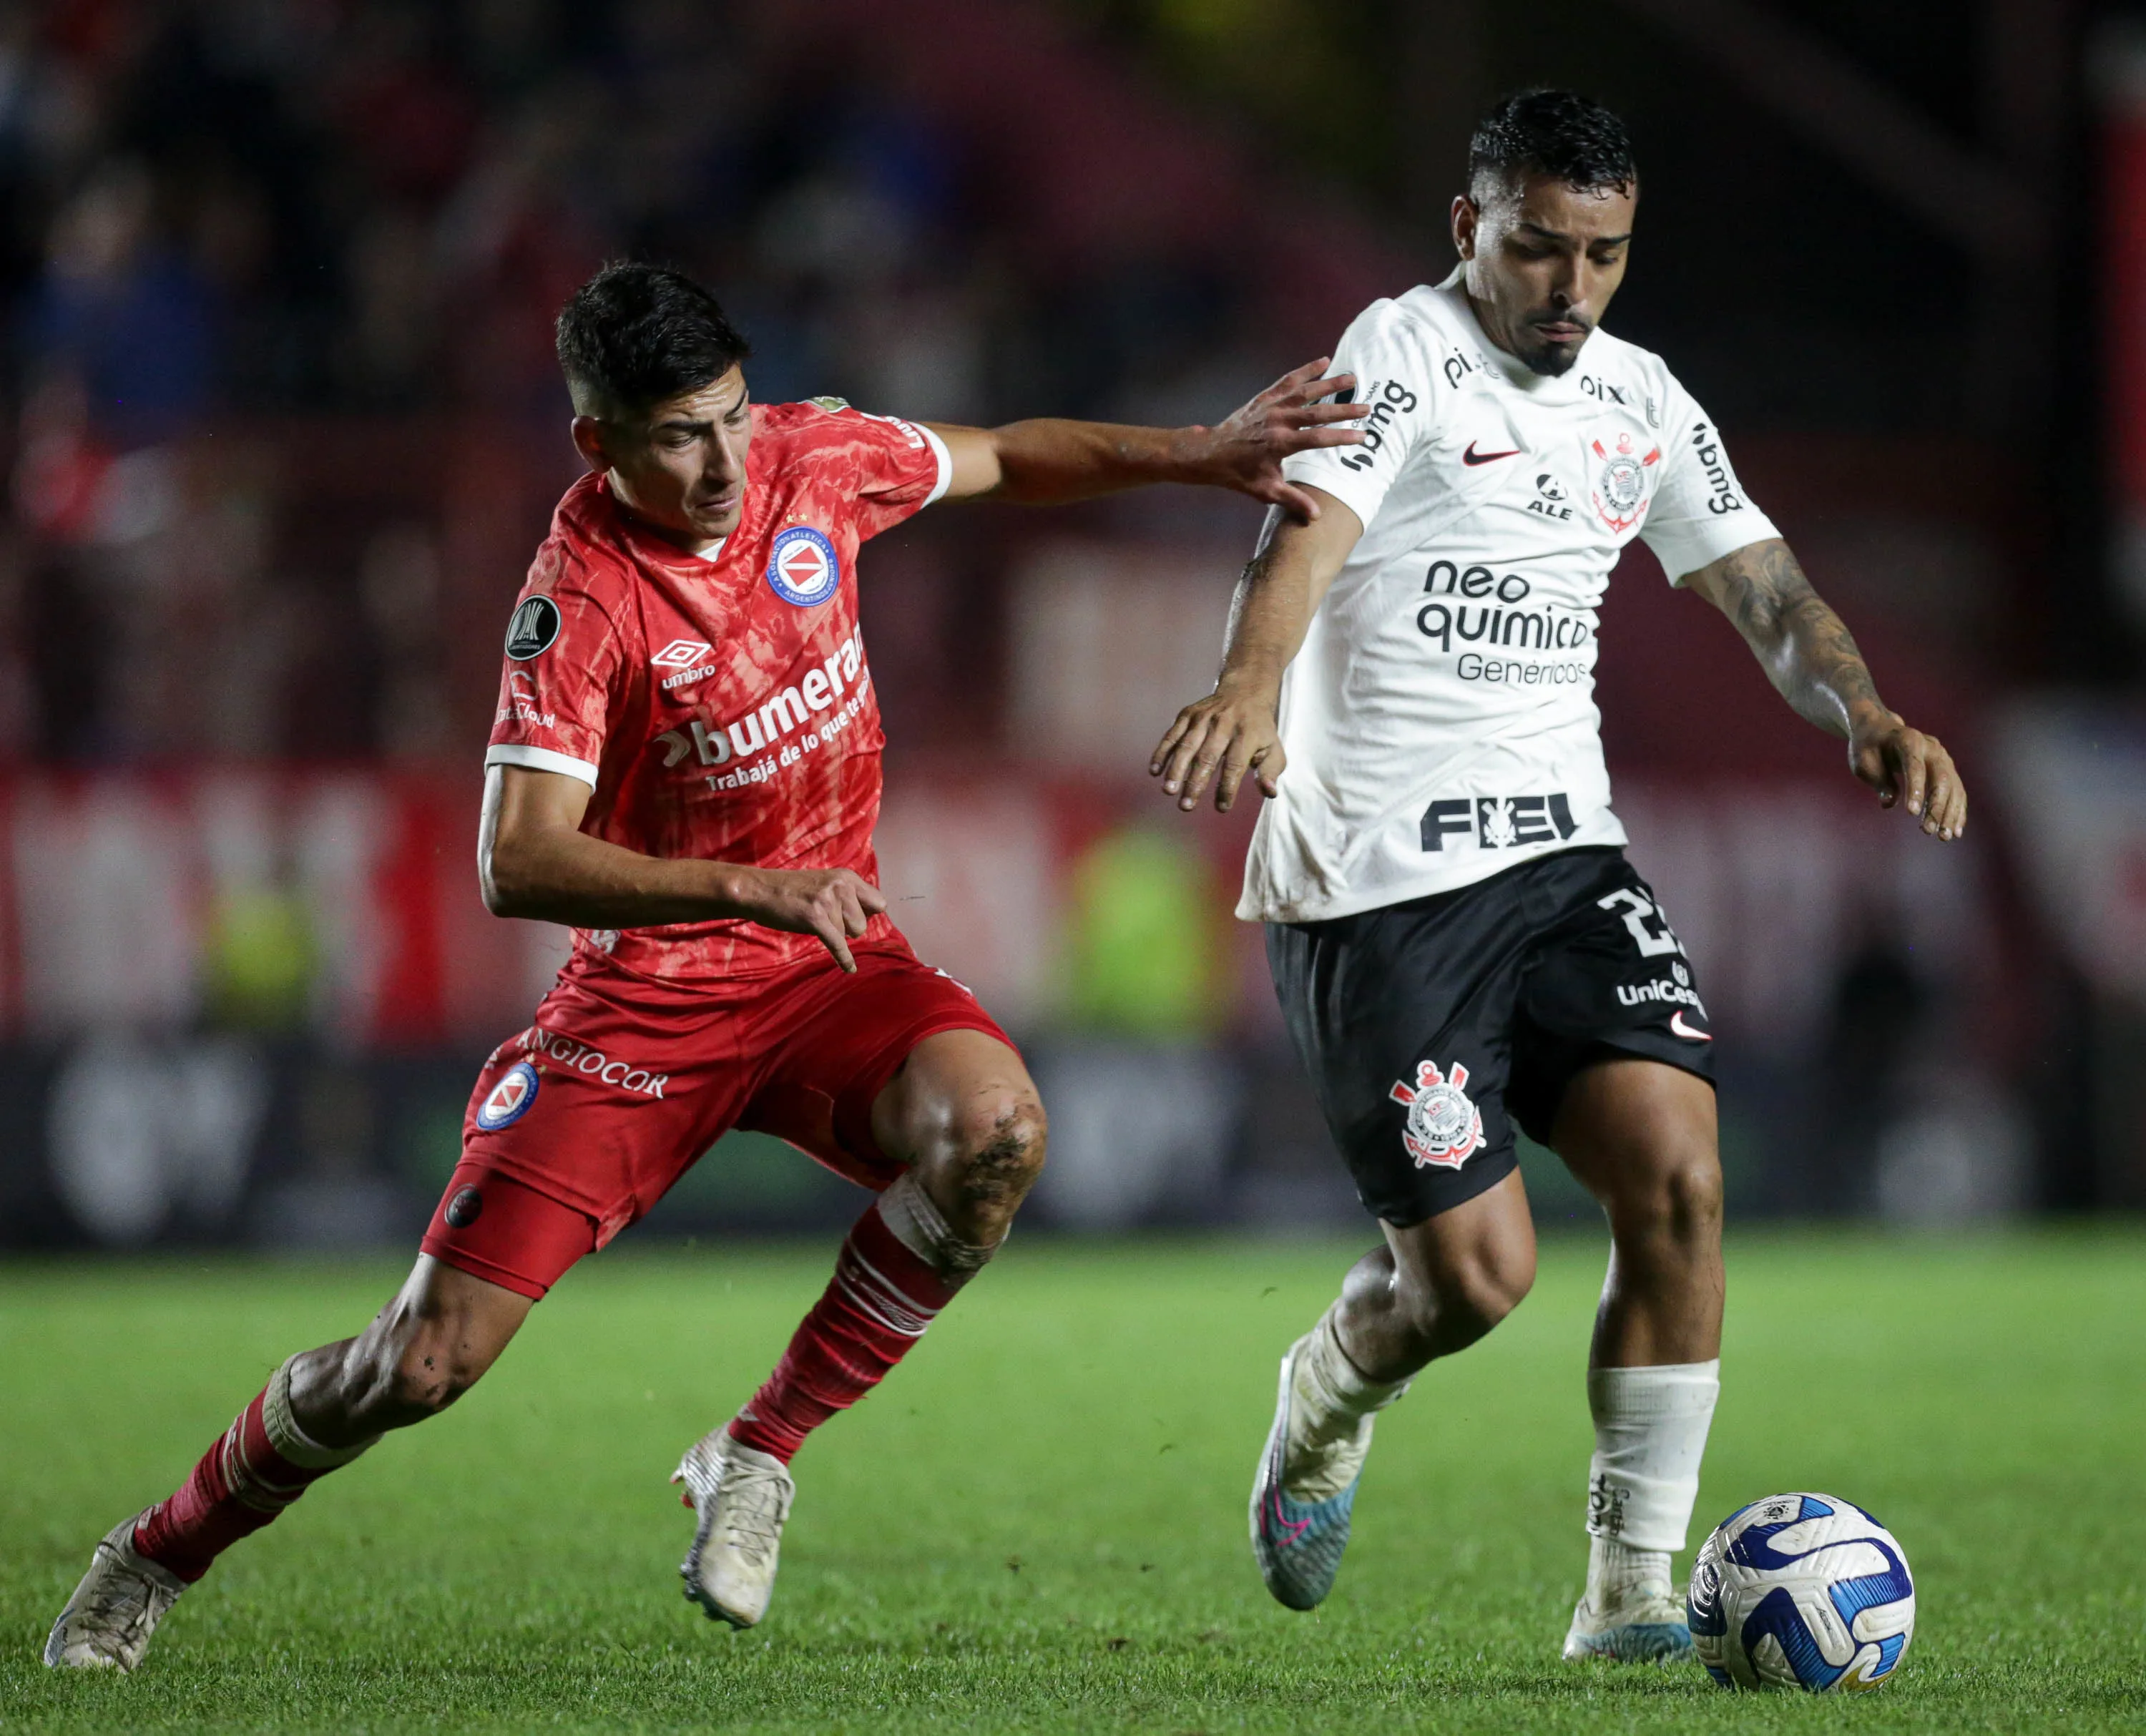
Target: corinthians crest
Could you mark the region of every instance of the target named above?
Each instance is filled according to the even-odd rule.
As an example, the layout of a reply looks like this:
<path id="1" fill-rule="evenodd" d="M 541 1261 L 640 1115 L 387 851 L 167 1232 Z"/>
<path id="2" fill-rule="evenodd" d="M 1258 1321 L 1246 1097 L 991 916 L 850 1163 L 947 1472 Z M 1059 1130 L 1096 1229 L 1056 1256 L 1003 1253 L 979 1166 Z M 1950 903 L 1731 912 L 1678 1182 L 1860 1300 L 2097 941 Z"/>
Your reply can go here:
<path id="1" fill-rule="evenodd" d="M 1389 1089 L 1391 1100 L 1407 1107 L 1408 1113 L 1401 1139 L 1417 1167 L 1440 1166 L 1460 1170 L 1484 1141 L 1480 1111 L 1464 1091 L 1469 1070 L 1455 1064 L 1449 1079 L 1434 1062 L 1427 1060 L 1418 1062 L 1415 1085 L 1398 1080 Z"/>
<path id="2" fill-rule="evenodd" d="M 1605 524 L 1614 532 L 1621 533 L 1636 522 L 1644 509 L 1646 471 L 1661 460 L 1661 448 L 1654 446 L 1642 456 L 1638 453 L 1632 435 L 1622 432 L 1615 436 L 1614 450 L 1606 449 L 1600 439 L 1590 441 L 1590 446 L 1600 463 L 1592 492 L 1593 505 Z"/>

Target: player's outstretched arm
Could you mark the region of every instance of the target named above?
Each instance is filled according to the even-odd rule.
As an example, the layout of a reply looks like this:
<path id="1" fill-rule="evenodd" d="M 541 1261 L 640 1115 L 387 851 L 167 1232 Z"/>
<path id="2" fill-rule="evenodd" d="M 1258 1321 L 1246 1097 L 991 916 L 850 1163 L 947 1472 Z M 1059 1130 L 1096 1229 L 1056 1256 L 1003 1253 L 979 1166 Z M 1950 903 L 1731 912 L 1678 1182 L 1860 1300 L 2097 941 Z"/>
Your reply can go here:
<path id="1" fill-rule="evenodd" d="M 1879 701 L 1866 664 L 1844 622 L 1814 591 L 1785 541 L 1772 537 L 1748 545 L 1686 576 L 1684 584 L 1719 607 L 1740 631 L 1781 696 L 1806 720 L 1848 741 L 1849 767 L 1889 808 L 1903 800 L 1925 833 L 1949 842 L 1963 833 L 1968 809 L 1965 789 L 1949 754 L 1938 740 L 1911 727 Z"/>
<path id="2" fill-rule="evenodd" d="M 1307 521 L 1294 521 L 1271 513 L 1261 546 L 1239 581 L 1232 602 L 1223 666 L 1213 693 L 1183 708 L 1159 744 L 1149 767 L 1182 810 L 1191 810 L 1212 777 L 1217 811 L 1228 811 L 1248 773 L 1265 797 L 1274 797 L 1286 760 L 1276 722 L 1282 675 L 1302 643 L 1312 616 L 1362 534 L 1362 523 L 1349 506 L 1314 486 L 1303 490 L 1321 510 Z"/>
<path id="3" fill-rule="evenodd" d="M 856 968 L 846 941 L 865 935 L 870 916 L 885 910 L 887 901 L 878 890 L 850 870 L 779 870 L 704 861 L 653 858 L 586 835 L 578 830 L 592 791 L 574 776 L 508 766 L 488 768 L 480 831 L 478 871 L 486 905 L 496 915 L 548 920 L 583 928 L 618 929 L 739 917 L 784 931 L 817 935 L 846 972 Z"/>
<path id="4" fill-rule="evenodd" d="M 1323 357 L 1290 372 L 1218 425 L 1170 430 L 1055 419 L 1028 420 L 989 430 L 931 424 L 953 459 L 947 498 L 990 496 L 1028 504 L 1061 504 L 1149 484 L 1175 482 L 1233 489 L 1307 520 L 1319 512 L 1313 492 L 1285 480 L 1280 462 L 1293 453 L 1320 447 L 1361 443 L 1361 405 L 1319 402 L 1355 387 L 1353 375 L 1325 376 L 1330 358 Z"/>

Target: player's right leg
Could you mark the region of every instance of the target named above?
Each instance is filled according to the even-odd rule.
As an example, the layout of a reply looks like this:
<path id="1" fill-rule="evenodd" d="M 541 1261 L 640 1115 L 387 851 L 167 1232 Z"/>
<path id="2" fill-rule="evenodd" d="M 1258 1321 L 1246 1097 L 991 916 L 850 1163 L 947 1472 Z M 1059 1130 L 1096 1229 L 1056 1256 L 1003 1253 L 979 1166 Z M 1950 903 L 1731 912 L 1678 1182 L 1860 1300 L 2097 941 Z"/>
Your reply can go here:
<path id="1" fill-rule="evenodd" d="M 1525 1296 L 1535 1275 L 1535 1241 L 1505 1102 L 1520 958 L 1531 926 L 1521 870 L 1459 891 L 1315 924 L 1268 925 L 1268 950 L 1281 1009 L 1336 1144 L 1385 1240 L 1350 1272 L 1340 1298 L 1282 1359 L 1276 1409 L 1254 1483 L 1250 1517 L 1254 1556 L 1270 1593 L 1291 1609 L 1310 1609 L 1328 1594 L 1350 1532 L 1357 1485 L 1378 1410 L 1398 1399 L 1416 1370 L 1480 1339 Z"/>
<path id="2" fill-rule="evenodd" d="M 962 989 L 916 963 L 904 950 L 844 985 L 842 1033 L 816 1025 L 796 1047 L 829 1089 L 818 1095 L 849 1142 L 792 1124 L 799 1142 L 881 1192 L 845 1239 L 831 1284 L 795 1333 L 775 1370 L 736 1417 L 689 1448 L 677 1473 L 698 1517 L 682 1573 L 687 1595 L 711 1617 L 742 1629 L 759 1622 L 768 1606 L 795 1487 L 789 1464 L 808 1435 L 868 1394 L 916 1346 L 935 1319 L 992 1257 L 1043 1164 L 1046 1129 L 1042 1107 L 1021 1057 Z M 910 1040 L 905 1030 L 937 1017 L 971 1020 Z"/>
<path id="3" fill-rule="evenodd" d="M 1386 1242 L 1359 1261 L 1345 1279 L 1340 1297 L 1282 1359 L 1276 1409 L 1252 1493 L 1251 1529 L 1255 1557 L 1270 1592 L 1290 1609 L 1311 1609 L 1330 1590 L 1349 1537 L 1356 1487 L 1370 1448 L 1375 1414 L 1401 1397 L 1413 1375 L 1433 1360 L 1463 1349 L 1485 1334 L 1526 1295 L 1535 1273 L 1535 1238 L 1520 1176 L 1515 1170 L 1495 1186 L 1422 1223 L 1405 1228 L 1381 1222 Z"/>
<path id="4" fill-rule="evenodd" d="M 525 1319 L 533 1300 L 449 1265 L 422 1254 L 407 1283 L 362 1334 L 287 1359 L 202 1458 L 187 1479 L 168 1497 L 117 1525 L 97 1544 L 90 1568 L 54 1624 L 43 1654 L 47 1666 L 133 1669 L 164 1614 L 225 1549 L 272 1521 L 318 1479 L 358 1458 L 387 1431 L 420 1422 L 447 1408 L 489 1368 Z"/>

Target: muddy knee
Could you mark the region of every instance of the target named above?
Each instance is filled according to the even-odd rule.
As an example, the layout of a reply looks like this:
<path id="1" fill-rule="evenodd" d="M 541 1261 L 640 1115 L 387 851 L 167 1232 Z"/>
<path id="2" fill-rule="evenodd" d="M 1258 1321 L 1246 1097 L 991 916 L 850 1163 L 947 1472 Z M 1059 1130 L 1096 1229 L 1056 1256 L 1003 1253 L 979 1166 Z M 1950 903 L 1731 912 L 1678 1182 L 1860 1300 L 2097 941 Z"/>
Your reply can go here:
<path id="1" fill-rule="evenodd" d="M 955 1116 L 943 1155 L 929 1167 L 934 1191 L 955 1222 L 974 1240 L 996 1241 L 1043 1170 L 1047 1138 L 1047 1121 L 1041 1105 L 1031 1095 L 988 1093 Z"/>

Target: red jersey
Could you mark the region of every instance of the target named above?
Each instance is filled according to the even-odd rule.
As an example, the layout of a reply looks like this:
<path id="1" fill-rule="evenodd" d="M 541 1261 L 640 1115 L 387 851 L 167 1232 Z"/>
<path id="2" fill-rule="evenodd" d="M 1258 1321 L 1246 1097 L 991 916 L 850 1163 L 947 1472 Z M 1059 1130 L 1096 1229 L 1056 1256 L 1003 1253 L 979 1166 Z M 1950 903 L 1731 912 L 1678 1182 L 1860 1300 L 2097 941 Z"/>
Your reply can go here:
<path id="1" fill-rule="evenodd" d="M 941 496 L 951 481 L 951 456 L 930 430 L 828 402 L 755 407 L 741 517 L 735 531 L 706 555 L 690 554 L 638 525 L 618 506 L 601 476 L 584 476 L 562 498 L 512 616 L 487 761 L 577 776 L 593 788 L 581 831 L 644 855 L 776 868 L 847 868 L 876 883 L 871 840 L 881 801 L 883 733 L 860 630 L 855 562 L 861 544 Z M 573 969 L 609 960 L 647 976 L 688 981 L 768 972 L 825 950 L 818 938 L 728 920 L 620 931 L 576 930 Z"/>

